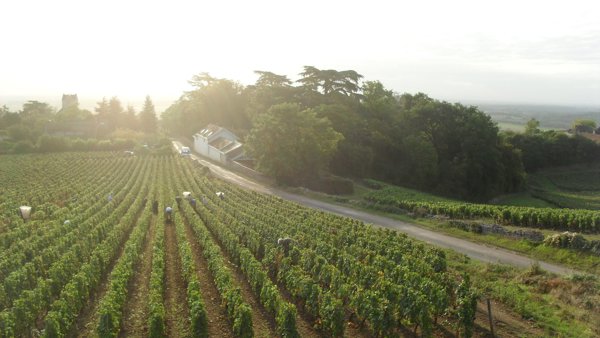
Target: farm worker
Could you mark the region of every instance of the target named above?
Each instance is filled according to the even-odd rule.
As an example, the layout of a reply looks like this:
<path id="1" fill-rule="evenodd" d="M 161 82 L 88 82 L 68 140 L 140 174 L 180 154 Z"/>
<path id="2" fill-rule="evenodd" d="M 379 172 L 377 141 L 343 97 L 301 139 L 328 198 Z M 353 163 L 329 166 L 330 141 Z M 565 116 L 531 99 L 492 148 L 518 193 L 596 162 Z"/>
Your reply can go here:
<path id="1" fill-rule="evenodd" d="M 108 198 L 108 202 L 111 202 L 113 199 L 112 193 L 113 192 L 109 193 L 107 200 Z"/>
<path id="2" fill-rule="evenodd" d="M 165 214 L 167 215 L 165 215 L 167 222 L 171 222 L 172 220 L 172 208 L 169 206 L 168 205 L 165 209 Z"/>
<path id="3" fill-rule="evenodd" d="M 207 201 L 206 196 L 202 196 L 202 202 L 205 206 L 207 203 Z"/>
<path id="4" fill-rule="evenodd" d="M 283 248 L 284 252 L 284 253 L 287 257 L 292 241 L 292 239 L 287 237 L 285 238 L 279 238 L 277 242 L 277 244 Z"/>
<path id="5" fill-rule="evenodd" d="M 152 203 L 152 212 L 155 214 L 159 213 L 158 212 L 158 203 L 155 199 Z"/>
<path id="6" fill-rule="evenodd" d="M 190 201 L 191 206 L 195 208 L 196 206 L 196 200 L 193 198 L 191 198 Z"/>
<path id="7" fill-rule="evenodd" d="M 176 198 L 175 198 L 178 205 L 179 207 L 181 200 L 181 196 L 176 196 Z"/>

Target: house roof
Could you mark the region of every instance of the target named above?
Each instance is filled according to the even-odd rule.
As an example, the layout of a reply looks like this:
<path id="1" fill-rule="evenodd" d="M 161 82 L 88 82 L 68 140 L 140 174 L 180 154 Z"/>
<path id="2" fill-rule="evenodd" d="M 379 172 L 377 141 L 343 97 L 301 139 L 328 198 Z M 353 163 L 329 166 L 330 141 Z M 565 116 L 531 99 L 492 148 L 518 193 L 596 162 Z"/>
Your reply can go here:
<path id="1" fill-rule="evenodd" d="M 210 136 L 215 134 L 224 129 L 218 125 L 210 124 L 205 128 L 201 130 L 201 131 L 196 134 L 198 134 L 206 138 L 210 137 Z"/>
<path id="2" fill-rule="evenodd" d="M 209 145 L 221 151 L 232 143 L 234 143 L 234 141 L 229 140 L 222 137 L 220 137 L 210 142 Z"/>
<path id="3" fill-rule="evenodd" d="M 228 154 L 226 153 L 230 153 L 236 150 L 237 149 L 241 149 L 242 145 L 242 143 L 237 142 L 233 142 L 221 149 L 222 152 Z"/>

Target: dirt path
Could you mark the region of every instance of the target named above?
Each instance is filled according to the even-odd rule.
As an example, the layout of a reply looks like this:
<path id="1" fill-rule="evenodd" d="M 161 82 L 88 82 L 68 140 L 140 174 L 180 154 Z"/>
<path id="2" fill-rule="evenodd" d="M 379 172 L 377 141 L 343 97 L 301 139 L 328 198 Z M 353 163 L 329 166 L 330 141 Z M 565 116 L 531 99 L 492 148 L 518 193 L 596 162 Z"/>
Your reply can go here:
<path id="1" fill-rule="evenodd" d="M 477 260 L 485 262 L 507 264 L 523 268 L 529 268 L 536 260 L 511 251 L 491 246 L 484 245 L 442 234 L 408 223 L 339 205 L 325 202 L 294 194 L 264 185 L 240 176 L 211 162 L 207 161 L 196 155 L 191 155 L 192 158 L 210 169 L 213 174 L 239 186 L 262 193 L 272 194 L 308 207 L 351 218 L 376 225 L 401 231 L 411 237 L 444 248 L 448 248 Z M 540 266 L 547 271 L 562 275 L 577 273 L 577 271 L 560 265 L 539 261 Z M 174 141 L 173 145 L 177 150 L 183 145 L 179 142 Z"/>
<path id="2" fill-rule="evenodd" d="M 191 337 L 189 317 L 189 310 L 187 304 L 186 285 L 181 272 L 181 266 L 175 229 L 173 224 L 165 224 L 165 287 L 165 291 L 166 332 L 168 337 Z"/>
<path id="3" fill-rule="evenodd" d="M 186 236 L 191 247 L 201 291 L 208 318 L 208 332 L 210 337 L 234 337 L 229 323 L 227 319 L 225 308 L 221 305 L 221 301 L 219 293 L 214 282 L 206 260 L 203 256 L 201 247 L 186 221 L 185 223 Z"/>
<path id="4" fill-rule="evenodd" d="M 152 250 L 154 241 L 156 216 L 153 216 L 145 241 L 144 248 L 132 282 L 130 284 L 128 298 L 125 304 L 123 315 L 123 321 L 119 337 L 144 337 L 148 336 L 147 317 L 148 306 L 147 301 L 152 265 Z"/>
<path id="5" fill-rule="evenodd" d="M 547 335 L 543 329 L 536 327 L 534 322 L 529 322 L 521 318 L 512 311 L 505 308 L 502 304 L 492 301 L 492 310 L 494 326 L 494 332 L 497 337 L 515 337 L 519 336 L 540 337 Z M 487 304 L 484 300 L 478 302 L 476 315 L 474 336 L 483 337 L 492 337 L 489 324 Z"/>

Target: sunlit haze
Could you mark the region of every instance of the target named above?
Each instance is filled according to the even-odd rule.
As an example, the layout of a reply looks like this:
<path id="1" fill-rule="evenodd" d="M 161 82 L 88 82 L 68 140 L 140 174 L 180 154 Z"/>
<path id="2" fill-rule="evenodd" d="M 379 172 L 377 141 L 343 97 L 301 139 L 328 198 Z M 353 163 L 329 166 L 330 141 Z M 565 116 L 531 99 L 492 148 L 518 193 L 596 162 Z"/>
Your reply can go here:
<path id="1" fill-rule="evenodd" d="M 93 102 L 116 95 L 125 103 L 140 104 L 148 94 L 157 102 L 157 110 L 164 109 L 190 87 L 187 81 L 196 73 L 207 72 L 216 77 L 233 79 L 249 85 L 256 80 L 253 70 L 268 70 L 295 79 L 305 64 L 324 69 L 354 69 L 368 80 L 380 80 L 385 86 L 398 92 L 424 92 L 438 99 L 600 106 L 600 4 L 596 1 L 251 1 L 36 1 L 23 0 L 0 2 L 2 42 L 2 54 L 0 64 L 0 105 L 17 98 L 45 100 L 56 106 L 62 93 L 77 93 L 83 102 L 83 108 L 93 109 Z"/>

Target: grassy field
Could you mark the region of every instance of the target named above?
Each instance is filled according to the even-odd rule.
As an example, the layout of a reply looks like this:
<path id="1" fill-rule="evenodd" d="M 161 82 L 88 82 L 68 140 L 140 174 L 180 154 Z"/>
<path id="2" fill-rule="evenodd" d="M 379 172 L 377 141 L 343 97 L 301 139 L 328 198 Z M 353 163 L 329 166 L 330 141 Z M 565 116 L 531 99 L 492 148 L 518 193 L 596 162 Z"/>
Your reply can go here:
<path id="1" fill-rule="evenodd" d="M 569 167 L 557 168 L 541 171 L 537 173 L 529 175 L 526 192 L 502 196 L 493 201 L 494 204 L 522 206 L 567 208 L 580 209 L 600 210 L 600 165 L 596 164 L 592 165 L 581 165 Z"/>

